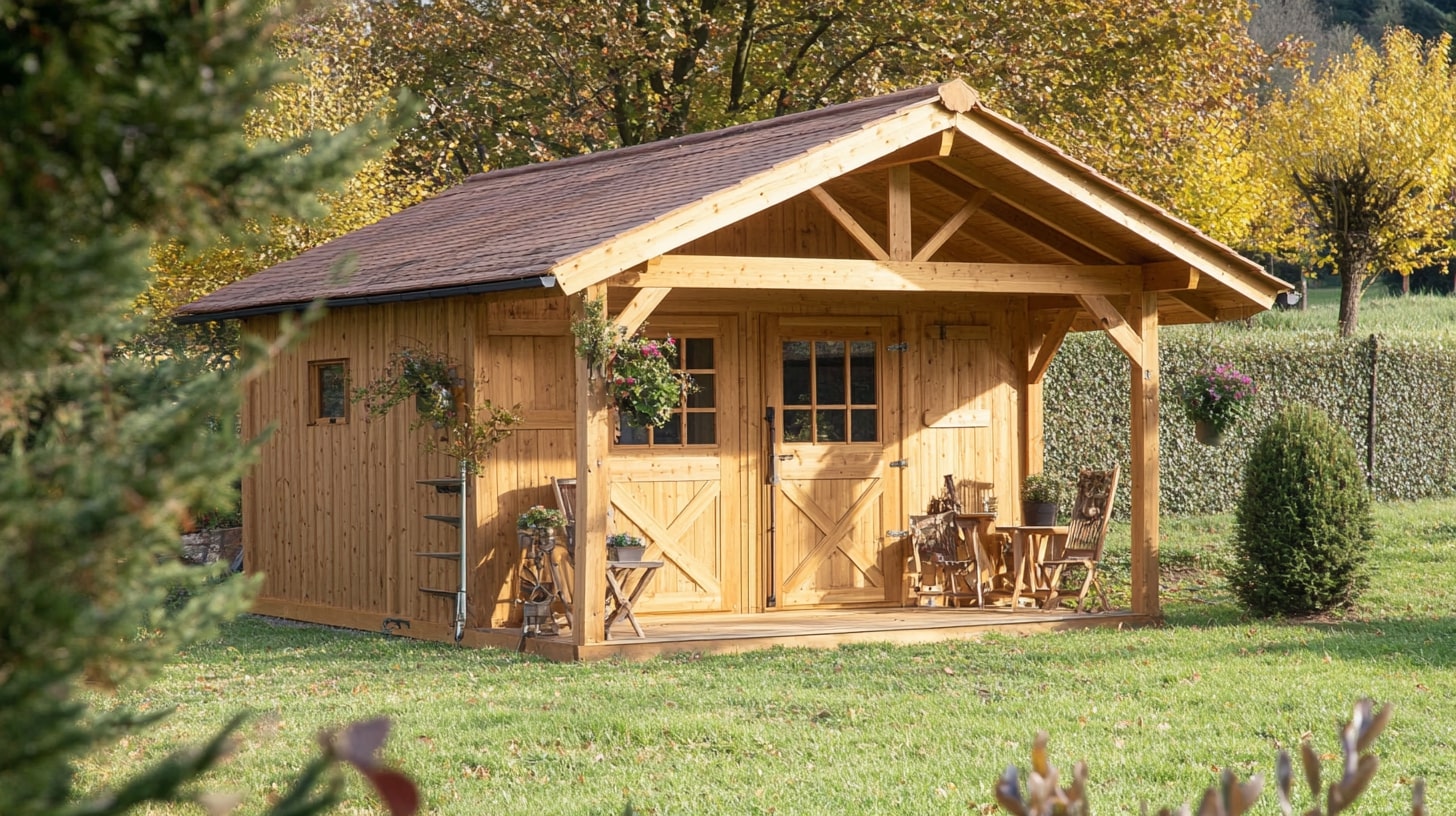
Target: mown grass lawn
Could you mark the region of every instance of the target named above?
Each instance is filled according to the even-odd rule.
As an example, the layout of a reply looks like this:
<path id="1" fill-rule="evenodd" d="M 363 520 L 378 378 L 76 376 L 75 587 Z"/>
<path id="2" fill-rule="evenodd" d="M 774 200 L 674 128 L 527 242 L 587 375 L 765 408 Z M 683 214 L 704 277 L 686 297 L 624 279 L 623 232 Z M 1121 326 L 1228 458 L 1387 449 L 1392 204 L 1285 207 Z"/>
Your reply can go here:
<path id="1" fill-rule="evenodd" d="M 617 814 L 628 801 L 642 814 L 961 814 L 993 812 L 992 783 L 1010 762 L 1024 768 L 1035 730 L 1050 730 L 1053 761 L 1067 768 L 1079 757 L 1090 765 L 1092 806 L 1098 813 L 1131 813 L 1194 800 L 1225 766 L 1242 776 L 1271 772 L 1276 750 L 1312 733 L 1318 751 L 1334 758 L 1334 726 L 1362 694 L 1396 704 L 1395 719 L 1376 747 L 1383 766 L 1359 813 L 1407 812 L 1411 779 L 1426 777 L 1431 812 L 1449 812 L 1456 799 L 1456 499 L 1380 506 L 1371 589 L 1351 614 L 1314 623 L 1244 620 L 1230 602 L 1219 577 L 1230 521 L 1227 517 L 1164 520 L 1166 628 L 1075 632 L 912 647 L 854 646 L 831 651 L 778 650 L 733 657 L 682 656 L 639 664 L 559 665 L 517 655 L 246 619 L 229 626 L 222 639 L 183 654 L 149 689 L 96 700 L 100 706 L 177 707 L 173 717 L 82 767 L 86 785 L 115 784 L 143 762 L 207 735 L 239 708 L 256 711 L 232 761 L 213 775 L 211 788 L 247 794 L 242 812 L 254 812 L 311 755 L 316 731 L 380 713 L 395 720 L 387 756 L 419 782 L 428 814 Z M 380 812 L 360 786 L 354 786 L 342 813 Z M 1112 574 L 1123 578 L 1127 535 L 1122 528 Z M 1256 813 L 1277 814 L 1273 795 L 1266 792 Z"/>

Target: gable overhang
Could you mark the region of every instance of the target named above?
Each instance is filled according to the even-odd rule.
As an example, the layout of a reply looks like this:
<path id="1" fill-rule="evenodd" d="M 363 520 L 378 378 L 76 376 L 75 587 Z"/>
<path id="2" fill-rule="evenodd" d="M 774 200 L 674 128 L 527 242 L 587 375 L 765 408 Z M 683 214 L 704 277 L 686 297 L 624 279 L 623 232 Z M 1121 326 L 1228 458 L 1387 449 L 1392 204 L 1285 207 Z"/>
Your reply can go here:
<path id="1" fill-rule="evenodd" d="M 915 151 L 928 140 L 939 143 L 940 134 L 954 131 L 958 114 L 978 104 L 977 95 L 958 80 L 941 87 L 939 98 L 925 100 L 863 127 L 858 131 L 826 142 L 787 161 L 622 234 L 554 265 L 550 270 L 564 294 L 574 294 L 702 236 L 731 225 L 755 213 L 787 201 L 822 184 L 901 151 Z"/>
<path id="2" fill-rule="evenodd" d="M 460 286 L 406 291 L 357 297 L 323 298 L 313 301 L 296 301 L 214 312 L 194 313 L 180 313 L 173 316 L 173 322 L 182 325 L 302 312 L 317 304 L 329 309 L 360 306 L 403 303 L 536 289 L 555 289 L 557 282 L 552 276 L 535 277 Z"/>

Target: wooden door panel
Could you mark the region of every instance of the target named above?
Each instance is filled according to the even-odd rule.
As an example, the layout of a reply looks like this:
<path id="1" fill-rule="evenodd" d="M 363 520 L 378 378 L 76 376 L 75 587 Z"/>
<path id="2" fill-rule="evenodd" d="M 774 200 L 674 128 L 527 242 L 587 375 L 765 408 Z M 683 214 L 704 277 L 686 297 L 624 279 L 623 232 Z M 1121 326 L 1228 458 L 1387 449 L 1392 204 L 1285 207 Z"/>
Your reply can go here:
<path id="1" fill-rule="evenodd" d="M 779 482 L 774 494 L 776 524 L 774 546 L 775 593 L 782 607 L 854 604 L 880 604 L 896 601 L 900 572 L 891 554 L 899 545 L 884 534 L 898 508 L 898 481 L 891 484 L 889 464 L 899 448 L 899 367 L 887 348 L 896 333 L 894 318 L 865 318 L 797 318 L 774 321 L 769 333 L 767 394 L 785 425 L 799 418 L 792 432 L 779 428 L 774 455 Z M 851 416 L 866 409 L 878 412 L 873 437 L 845 435 L 851 420 L 821 427 L 819 417 Z M 873 343 L 873 366 L 867 364 L 866 343 Z M 856 388 L 856 378 L 868 375 L 868 388 Z M 786 379 L 795 381 L 793 392 L 786 399 Z M 842 372 L 833 357 L 844 350 Z M 794 361 L 795 373 L 789 376 L 787 359 Z M 812 425 L 806 426 L 803 418 L 813 415 Z M 865 426 L 855 426 L 854 434 L 862 433 Z"/>

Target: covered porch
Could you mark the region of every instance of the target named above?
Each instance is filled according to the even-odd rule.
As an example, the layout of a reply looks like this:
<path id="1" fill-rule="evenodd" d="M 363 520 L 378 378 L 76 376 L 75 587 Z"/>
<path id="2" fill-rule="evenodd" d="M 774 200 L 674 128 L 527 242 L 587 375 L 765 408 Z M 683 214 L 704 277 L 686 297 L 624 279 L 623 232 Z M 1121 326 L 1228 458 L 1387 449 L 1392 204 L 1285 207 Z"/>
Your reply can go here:
<path id="1" fill-rule="evenodd" d="M 520 628 L 469 630 L 462 641 L 465 645 L 513 650 L 561 661 L 615 659 L 638 660 L 677 654 L 726 654 L 773 648 L 832 648 L 849 643 L 882 643 L 900 645 L 955 640 L 973 640 L 992 634 L 1024 634 L 1098 627 L 1120 628 L 1155 624 L 1155 617 L 1130 611 L 1090 614 L 1065 610 L 923 607 L 898 608 L 831 609 L 745 614 L 704 614 L 638 615 L 646 637 L 636 638 L 627 626 L 613 629 L 613 637 L 589 644 L 576 644 L 569 629 L 558 635 L 525 635 Z"/>

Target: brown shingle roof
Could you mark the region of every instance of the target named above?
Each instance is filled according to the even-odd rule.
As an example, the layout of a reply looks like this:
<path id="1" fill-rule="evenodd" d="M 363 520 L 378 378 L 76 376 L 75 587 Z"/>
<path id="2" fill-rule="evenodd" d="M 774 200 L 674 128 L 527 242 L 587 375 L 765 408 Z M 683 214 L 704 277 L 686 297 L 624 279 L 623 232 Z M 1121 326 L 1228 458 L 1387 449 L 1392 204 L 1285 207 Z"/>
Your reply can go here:
<path id="1" fill-rule="evenodd" d="M 883 96 L 686 137 L 476 175 L 430 199 L 226 287 L 180 309 L 179 314 L 199 317 L 271 310 L 324 297 L 334 300 L 361 301 L 413 294 L 422 296 L 536 281 L 559 262 L 611 240 L 615 236 L 773 168 L 780 163 L 909 108 L 938 101 L 941 86 L 931 85 Z M 351 254 L 358 266 L 348 282 L 331 282 L 331 269 Z"/>

